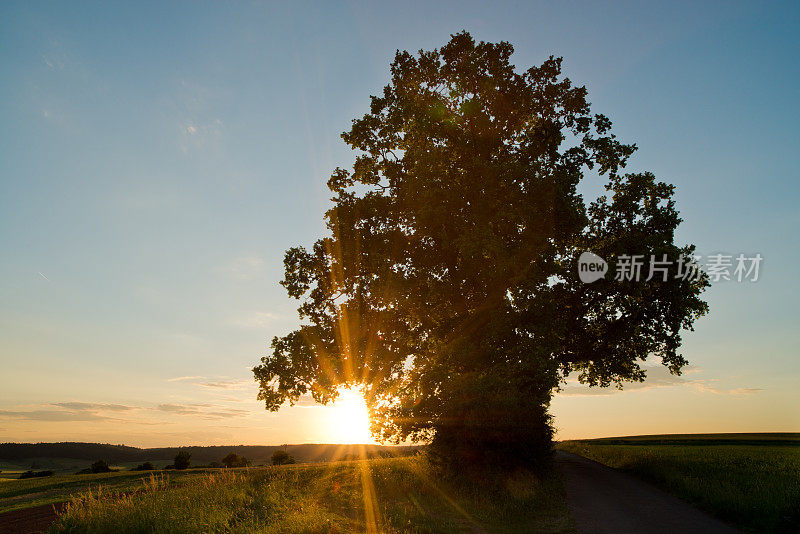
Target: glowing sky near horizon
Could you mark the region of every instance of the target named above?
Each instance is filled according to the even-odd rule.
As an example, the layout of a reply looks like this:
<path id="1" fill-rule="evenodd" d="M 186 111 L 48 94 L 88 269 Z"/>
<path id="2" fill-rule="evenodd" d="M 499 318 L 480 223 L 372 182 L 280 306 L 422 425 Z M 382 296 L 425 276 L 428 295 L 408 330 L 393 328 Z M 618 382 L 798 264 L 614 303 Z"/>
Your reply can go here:
<path id="1" fill-rule="evenodd" d="M 563 56 L 566 75 L 587 87 L 594 110 L 610 116 L 620 139 L 640 145 L 629 170 L 649 170 L 677 187 L 677 204 L 684 220 L 677 241 L 696 243 L 699 253 L 762 254 L 763 269 L 758 283 L 721 282 L 706 294 L 712 312 L 685 335 L 683 352 L 693 366 L 679 379 L 654 368 L 647 383 L 624 390 L 587 390 L 571 383 L 552 401 L 556 424 L 561 438 L 675 432 L 800 431 L 797 245 L 800 143 L 797 104 L 800 7 L 795 3 L 651 4 L 460 3 L 403 6 L 388 3 L 234 4 L 185 2 L 112 4 L 15 1 L 0 6 L 0 441 L 97 441 L 146 446 L 197 444 L 336 442 L 364 439 L 363 406 L 351 396 L 340 406 L 321 407 L 307 401 L 269 414 L 258 401 L 250 370 L 267 351 L 270 339 L 297 326 L 296 305 L 279 285 L 284 249 L 312 242 L 324 232 L 322 215 L 328 205 L 327 176 L 337 166 L 350 166 L 353 156 L 338 136 L 383 88 L 395 49 L 429 49 L 444 44 L 450 34 L 467 28 L 477 39 L 512 42 L 518 68 L 539 64 L 551 54 Z M 584 185 L 588 197 L 600 191 L 597 181 Z"/>

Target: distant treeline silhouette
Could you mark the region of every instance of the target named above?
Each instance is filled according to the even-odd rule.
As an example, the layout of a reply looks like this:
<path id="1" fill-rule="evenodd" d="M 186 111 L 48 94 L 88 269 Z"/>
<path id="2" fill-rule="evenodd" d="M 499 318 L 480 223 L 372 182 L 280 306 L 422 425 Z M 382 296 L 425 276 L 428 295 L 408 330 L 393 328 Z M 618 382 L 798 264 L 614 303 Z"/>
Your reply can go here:
<path id="1" fill-rule="evenodd" d="M 41 471 L 34 471 L 30 470 L 20 474 L 18 478 L 20 479 L 24 479 L 42 477 L 48 477 L 53 475 L 55 473 L 51 470 Z"/>
<path id="2" fill-rule="evenodd" d="M 413 453 L 419 447 L 403 446 L 397 447 L 369 445 L 301 444 L 297 445 L 251 446 L 246 445 L 228 446 L 141 448 L 119 445 L 76 442 L 61 442 L 57 443 L 0 443 L 0 460 L 15 461 L 37 458 L 64 458 L 94 461 L 101 457 L 111 464 L 134 462 L 157 461 L 172 461 L 181 450 L 191 454 L 192 462 L 198 464 L 217 462 L 230 452 L 257 462 L 268 462 L 275 450 L 284 450 L 301 462 L 327 461 L 359 457 L 362 450 L 369 456 L 373 457 L 381 454 L 404 455 Z"/>

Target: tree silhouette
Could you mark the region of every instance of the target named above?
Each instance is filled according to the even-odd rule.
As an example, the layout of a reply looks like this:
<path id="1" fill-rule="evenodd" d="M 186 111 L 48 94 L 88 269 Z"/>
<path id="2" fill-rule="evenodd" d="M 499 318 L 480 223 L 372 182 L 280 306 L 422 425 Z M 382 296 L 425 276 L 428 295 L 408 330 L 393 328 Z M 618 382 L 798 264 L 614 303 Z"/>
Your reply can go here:
<path id="1" fill-rule="evenodd" d="M 180 470 L 187 469 L 191 464 L 190 460 L 192 455 L 187 451 L 179 451 L 174 459 L 174 469 Z"/>
<path id="2" fill-rule="evenodd" d="M 221 463 L 226 467 L 230 468 L 243 467 L 247 467 L 250 465 L 250 461 L 246 458 L 244 456 L 240 456 L 233 452 L 231 452 L 221 459 Z"/>
<path id="3" fill-rule="evenodd" d="M 391 67 L 391 82 L 342 138 L 358 153 L 351 171 L 337 168 L 328 182 L 334 205 L 325 215 L 329 234 L 309 249 L 295 247 L 286 252 L 284 286 L 291 297 L 300 299 L 301 328 L 272 340 L 272 350 L 254 370 L 260 398 L 271 411 L 308 393 L 319 403 L 331 402 L 341 386 L 361 386 L 369 405 L 374 435 L 385 440 L 430 440 L 432 452 L 444 461 L 484 463 L 535 463 L 546 457 L 551 447 L 550 398 L 564 377 L 575 371 L 584 383 L 603 386 L 645 379 L 640 362 L 654 355 L 675 374 L 688 362 L 678 353 L 682 332 L 708 309 L 699 296 L 708 283 L 706 277 L 618 281 L 609 276 L 587 285 L 578 279 L 577 258 L 587 249 L 608 260 L 612 274 L 620 255 L 654 256 L 674 262 L 695 249 L 674 244 L 674 231 L 680 221 L 672 199 L 674 189 L 648 173 L 620 174 L 635 147 L 616 140 L 608 117 L 591 114 L 586 91 L 561 76 L 561 60 L 552 58 L 519 74 L 509 60 L 514 48 L 509 43 L 476 43 L 467 32 L 454 35 L 441 50 L 397 53 Z M 604 180 L 608 194 L 587 205 L 577 190 L 582 179 Z"/>
<path id="4" fill-rule="evenodd" d="M 284 450 L 279 449 L 279 450 L 274 451 L 271 457 L 271 465 L 287 465 L 297 463 L 294 457 L 290 455 Z"/>

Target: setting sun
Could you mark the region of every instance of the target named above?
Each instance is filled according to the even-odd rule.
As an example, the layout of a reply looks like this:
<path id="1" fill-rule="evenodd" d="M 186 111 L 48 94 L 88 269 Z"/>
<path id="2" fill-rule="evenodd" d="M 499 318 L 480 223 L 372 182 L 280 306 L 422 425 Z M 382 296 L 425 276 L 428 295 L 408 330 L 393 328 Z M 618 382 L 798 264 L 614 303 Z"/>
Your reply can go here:
<path id="1" fill-rule="evenodd" d="M 367 405 L 361 393 L 356 389 L 342 389 L 335 403 L 331 407 L 328 423 L 328 441 L 332 443 L 353 444 L 374 443 L 369 430 L 369 419 Z"/>

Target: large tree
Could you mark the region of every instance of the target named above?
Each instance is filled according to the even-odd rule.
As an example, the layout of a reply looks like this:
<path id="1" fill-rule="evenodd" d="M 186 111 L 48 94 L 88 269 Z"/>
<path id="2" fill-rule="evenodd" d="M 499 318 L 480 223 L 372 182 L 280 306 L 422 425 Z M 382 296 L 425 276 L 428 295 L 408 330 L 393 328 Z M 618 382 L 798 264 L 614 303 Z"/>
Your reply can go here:
<path id="1" fill-rule="evenodd" d="M 266 408 L 272 411 L 309 393 L 319 403 L 332 402 L 341 386 L 360 386 L 368 402 L 374 435 L 385 440 L 425 440 L 441 459 L 463 461 L 535 461 L 547 455 L 552 435 L 548 408 L 552 394 L 566 375 L 576 372 L 582 382 L 603 386 L 646 378 L 641 362 L 655 356 L 675 374 L 688 362 L 678 353 L 682 332 L 708 309 L 699 296 L 707 283 L 706 277 L 654 277 L 651 281 L 613 280 L 613 272 L 620 255 L 641 255 L 676 262 L 694 248 L 674 244 L 674 232 L 680 221 L 672 199 L 674 189 L 647 173 L 620 173 L 636 146 L 618 142 L 606 116 L 591 114 L 585 87 L 576 87 L 561 75 L 561 60 L 552 58 L 521 73 L 509 61 L 514 48 L 508 43 L 476 43 L 467 32 L 455 35 L 440 50 L 397 53 L 391 67 L 391 81 L 342 137 L 358 153 L 351 170 L 336 169 L 328 182 L 334 206 L 325 213 L 329 234 L 308 250 L 300 246 L 286 251 L 284 285 L 290 296 L 301 300 L 299 329 L 272 341 L 272 351 L 254 370 Z M 577 257 L 587 249 L 610 261 L 612 275 L 588 285 L 578 280 Z M 604 180 L 608 193 L 587 205 L 577 189 L 582 179 Z"/>

